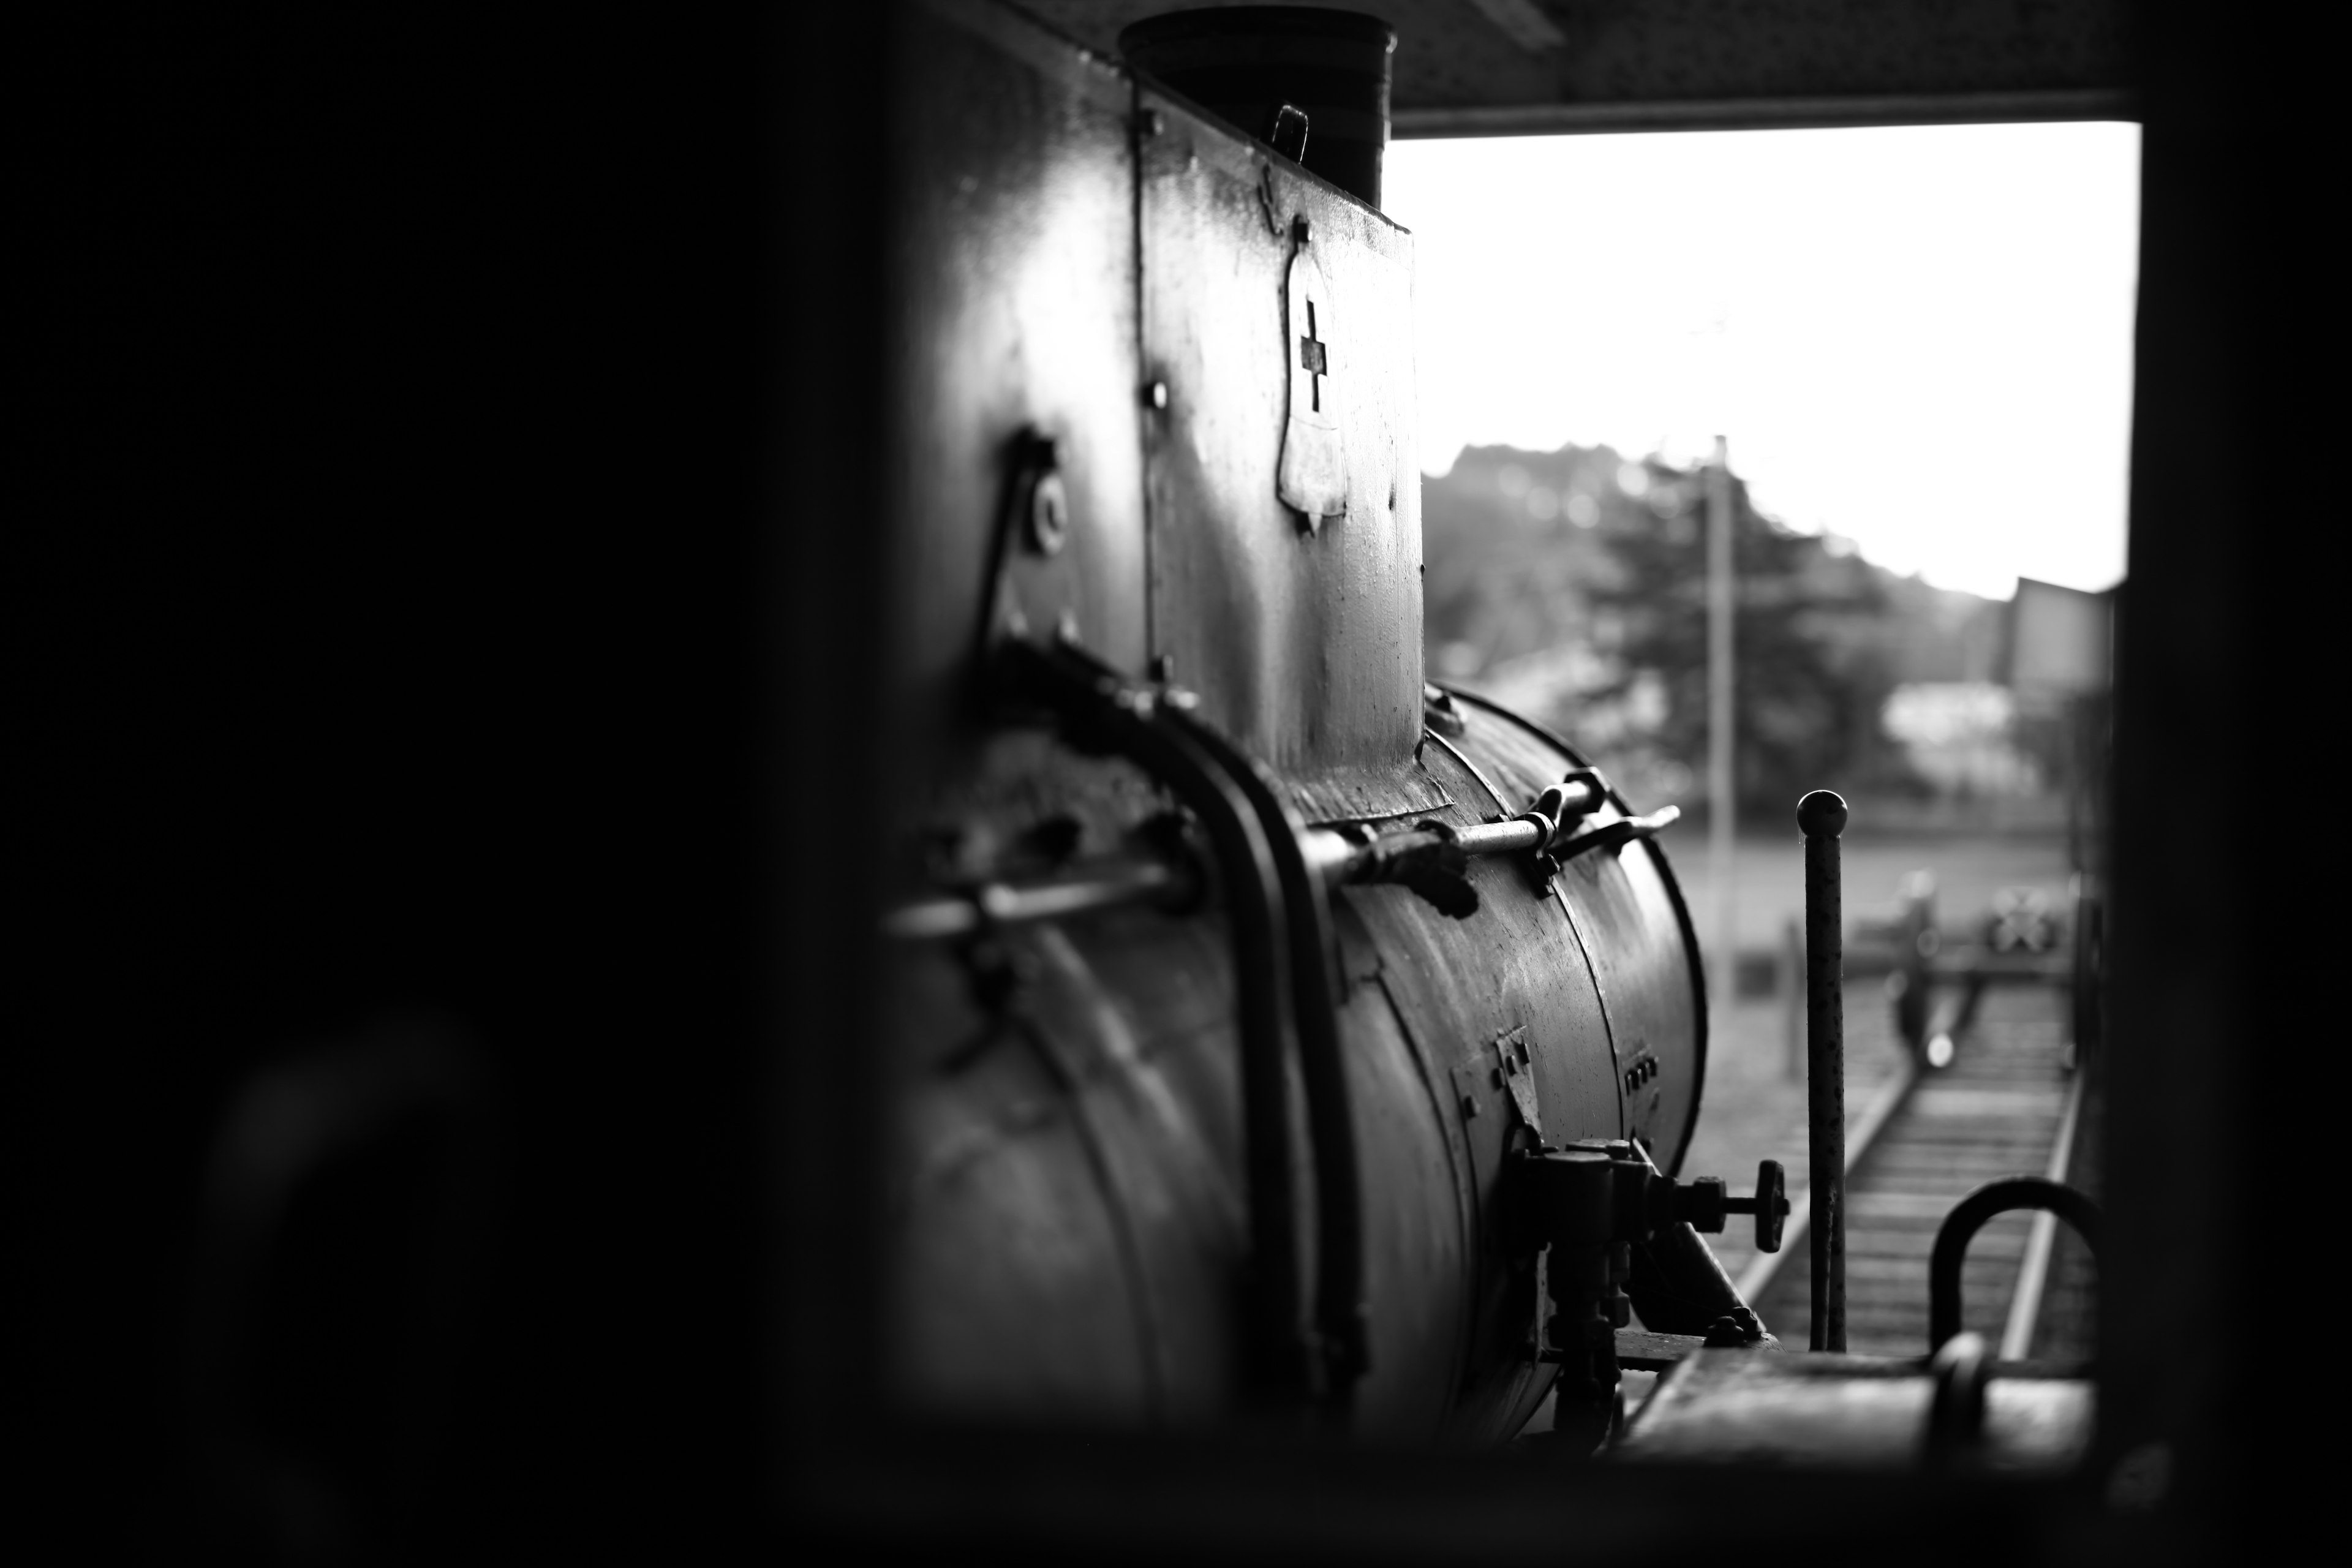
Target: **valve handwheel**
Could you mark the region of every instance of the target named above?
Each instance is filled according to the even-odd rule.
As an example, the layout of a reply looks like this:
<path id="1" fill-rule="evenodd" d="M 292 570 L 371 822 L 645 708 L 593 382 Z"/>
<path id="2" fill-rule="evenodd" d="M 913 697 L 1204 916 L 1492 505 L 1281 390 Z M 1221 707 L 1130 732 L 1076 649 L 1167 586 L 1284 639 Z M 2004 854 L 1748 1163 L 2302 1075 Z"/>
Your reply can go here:
<path id="1" fill-rule="evenodd" d="M 1780 1248 L 1785 1220 L 1791 1208 L 1786 1194 L 1784 1168 L 1778 1162 L 1767 1160 L 1759 1162 L 1755 1194 L 1750 1199 L 1728 1199 L 1724 1205 L 1727 1214 L 1751 1214 L 1755 1215 L 1757 1246 L 1763 1252 L 1775 1253 Z"/>
<path id="2" fill-rule="evenodd" d="M 1684 1184 L 1658 1177 L 1674 1219 L 1686 1221 L 1701 1233 L 1721 1233 L 1728 1215 L 1754 1215 L 1758 1246 L 1764 1252 L 1778 1252 L 1781 1242 L 1784 1222 L 1790 1206 L 1786 1194 L 1783 1167 L 1776 1161 L 1760 1162 L 1755 1195 L 1745 1198 L 1730 1197 L 1721 1178 L 1701 1177 Z"/>

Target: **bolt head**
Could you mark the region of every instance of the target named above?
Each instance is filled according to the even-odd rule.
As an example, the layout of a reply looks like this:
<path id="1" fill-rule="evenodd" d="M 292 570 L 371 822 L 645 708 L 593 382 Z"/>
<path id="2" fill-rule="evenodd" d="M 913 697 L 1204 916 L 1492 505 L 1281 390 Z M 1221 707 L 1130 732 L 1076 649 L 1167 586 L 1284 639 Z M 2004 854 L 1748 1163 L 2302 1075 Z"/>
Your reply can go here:
<path id="1" fill-rule="evenodd" d="M 1057 553 L 1066 544 L 1069 531 L 1067 498 L 1063 479 L 1057 471 L 1049 470 L 1040 475 L 1032 488 L 1028 521 L 1029 543 L 1039 553 L 1049 556 Z"/>
<path id="2" fill-rule="evenodd" d="M 1170 395 L 1168 385 L 1164 381 L 1156 380 L 1149 384 L 1145 395 L 1149 405 L 1156 410 L 1164 410 L 1169 406 Z"/>

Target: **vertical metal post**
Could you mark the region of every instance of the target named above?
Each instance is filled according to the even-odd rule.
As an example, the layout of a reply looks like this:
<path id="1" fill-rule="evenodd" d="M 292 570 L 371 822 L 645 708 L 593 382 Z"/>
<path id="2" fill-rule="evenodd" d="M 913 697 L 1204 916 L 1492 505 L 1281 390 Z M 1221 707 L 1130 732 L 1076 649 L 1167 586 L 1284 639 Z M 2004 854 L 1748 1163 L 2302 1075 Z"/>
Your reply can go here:
<path id="1" fill-rule="evenodd" d="M 1844 1352 L 1846 1345 L 1843 1183 L 1844 1152 L 1844 1065 L 1842 980 L 1842 901 L 1840 836 L 1850 816 L 1845 802 L 1832 791 L 1814 791 L 1800 801 L 1796 816 L 1805 839 L 1805 900 L 1811 1240 L 1811 1350 Z"/>
<path id="2" fill-rule="evenodd" d="M 1734 887 L 1736 837 L 1734 637 L 1735 571 L 1732 510 L 1726 438 L 1718 434 L 1706 477 L 1707 522 L 1709 881 L 1713 890 L 1713 959 L 1710 981 L 1718 1005 L 1727 1010 L 1733 999 L 1737 977 L 1737 921 Z"/>

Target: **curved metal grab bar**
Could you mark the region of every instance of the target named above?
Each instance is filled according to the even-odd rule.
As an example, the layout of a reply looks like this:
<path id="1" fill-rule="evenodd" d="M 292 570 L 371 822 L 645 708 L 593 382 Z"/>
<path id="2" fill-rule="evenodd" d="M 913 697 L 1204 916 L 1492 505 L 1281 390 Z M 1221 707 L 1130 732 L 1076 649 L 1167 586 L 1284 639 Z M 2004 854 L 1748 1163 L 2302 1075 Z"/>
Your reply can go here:
<path id="1" fill-rule="evenodd" d="M 1256 1352 L 1261 1359 L 1253 1380 L 1275 1393 L 1315 1394 L 1341 1410 L 1368 1361 L 1362 1289 L 1361 1214 L 1336 1020 L 1336 965 L 1320 883 L 1306 858 L 1301 829 L 1262 768 L 1224 737 L 1190 716 L 1175 695 L 1130 681 L 1068 641 L 1042 646 L 1010 637 L 994 655 L 1011 691 L 1055 714 L 1073 745 L 1127 756 L 1158 777 L 1199 817 L 1218 864 L 1236 967 Z M 1298 1040 L 1316 1184 L 1318 1282 L 1313 1320 L 1318 1344 L 1304 1343 L 1290 1160 L 1286 1051 L 1290 1038 Z"/>
<path id="2" fill-rule="evenodd" d="M 2053 1212 L 2072 1226 L 2096 1257 L 2101 1246 L 2103 1217 L 2099 1206 L 2084 1194 L 2062 1183 L 2041 1177 L 2021 1176 L 1992 1181 L 1968 1194 L 1948 1214 L 1939 1228 L 1931 1252 L 1929 1279 L 1929 1351 L 1934 1353 L 1961 1331 L 1961 1270 L 1969 1244 L 1981 1226 L 2000 1214 L 2023 1209 Z"/>

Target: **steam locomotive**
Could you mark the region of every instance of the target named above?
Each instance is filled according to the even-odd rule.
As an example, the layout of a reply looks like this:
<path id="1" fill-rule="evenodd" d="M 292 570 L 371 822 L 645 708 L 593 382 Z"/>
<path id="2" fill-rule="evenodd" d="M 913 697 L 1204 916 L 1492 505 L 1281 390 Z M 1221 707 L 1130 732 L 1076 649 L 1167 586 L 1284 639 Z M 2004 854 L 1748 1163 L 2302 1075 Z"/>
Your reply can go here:
<path id="1" fill-rule="evenodd" d="M 1368 17 L 1252 11 L 1165 18 L 1131 32 L 1128 53 L 1162 74 L 1130 76 L 992 5 L 919 10 L 896 277 L 899 515 L 919 520 L 891 605 L 900 712 L 920 767 L 897 821 L 887 938 L 895 1143 L 888 1331 L 894 1396 L 924 1414 L 1122 1425 L 1304 1421 L 1382 1440 L 1507 1440 L 1558 1386 L 1560 1430 L 1605 1431 L 1621 1376 L 1616 1335 L 1628 1322 L 1735 1345 L 1769 1341 L 1696 1232 L 1748 1211 L 1770 1247 L 1787 1205 L 1768 1166 L 1752 1198 L 1676 1178 L 1705 1086 L 1707 1005 L 1690 920 L 1659 837 L 1675 813 L 1637 814 L 1569 742 L 1517 714 L 1424 680 L 1412 345 L 1412 237 L 1378 210 L 1379 146 L 1360 127 L 1384 109 L 1391 32 Z"/>

